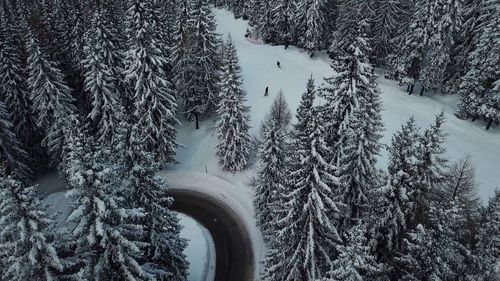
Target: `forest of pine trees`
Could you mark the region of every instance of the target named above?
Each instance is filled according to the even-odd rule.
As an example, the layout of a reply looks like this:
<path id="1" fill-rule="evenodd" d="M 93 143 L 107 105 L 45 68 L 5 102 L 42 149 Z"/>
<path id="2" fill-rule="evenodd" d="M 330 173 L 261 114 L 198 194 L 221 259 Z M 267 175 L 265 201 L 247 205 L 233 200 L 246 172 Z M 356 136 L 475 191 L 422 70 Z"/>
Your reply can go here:
<path id="1" fill-rule="evenodd" d="M 247 19 L 252 27 L 251 35 L 261 39 L 266 43 L 287 46 L 292 45 L 305 49 L 312 56 L 322 50 L 327 50 L 332 58 L 343 54 L 338 42 L 344 40 L 346 35 L 342 30 L 346 24 L 363 22 L 364 26 L 350 27 L 364 30 L 364 40 L 372 47 L 366 54 L 372 64 L 386 68 L 386 77 L 396 80 L 406 87 L 410 95 L 417 91 L 422 95 L 426 92 L 459 95 L 456 114 L 457 118 L 484 121 L 487 129 L 500 123 L 500 98 L 499 45 L 500 32 L 499 23 L 500 13 L 498 8 L 500 2 L 496 0 L 373 0 L 369 1 L 351 0 L 280 0 L 276 1 L 262 0 L 245 1 L 235 0 L 216 0 L 216 4 L 233 10 L 236 17 Z"/>
<path id="2" fill-rule="evenodd" d="M 428 128 L 420 128 L 411 116 L 392 137 L 388 147 L 382 146 L 381 92 L 378 87 L 375 66 L 385 67 L 385 75 L 405 86 L 409 94 L 428 91 L 459 95 L 456 117 L 484 121 L 488 129 L 500 122 L 500 0 L 491 0 L 177 0 L 65 0 L 1 0 L 0 5 L 0 280 L 152 280 L 187 281 L 189 264 L 183 252 L 188 242 L 180 236 L 179 217 L 171 210 L 173 199 L 167 196 L 168 182 L 156 173 L 176 163 L 177 129 L 181 119 L 198 130 L 203 120 L 214 119 L 217 142 L 214 153 L 222 170 L 234 174 L 250 168 L 256 148 L 254 192 L 255 219 L 267 246 L 259 281 L 450 280 L 500 280 L 500 191 L 496 192 L 485 207 L 477 198 L 474 167 L 468 157 L 453 163 L 446 156 L 445 113 L 438 114 Z M 251 28 L 245 36 L 256 36 L 268 44 L 302 47 L 312 58 L 326 49 L 331 59 L 332 75 L 320 83 L 311 77 L 307 82 L 292 124 L 292 115 L 283 92 L 278 93 L 255 139 L 250 134 L 251 117 L 236 47 L 230 36 L 225 40 L 217 33 L 213 5 L 229 8 L 235 16 L 249 20 Z M 56 229 L 54 219 L 43 206 L 35 180 L 55 170 L 65 181 L 70 207 L 63 229 Z M 389 153 L 387 169 L 381 170 L 377 161 L 384 147 Z"/>

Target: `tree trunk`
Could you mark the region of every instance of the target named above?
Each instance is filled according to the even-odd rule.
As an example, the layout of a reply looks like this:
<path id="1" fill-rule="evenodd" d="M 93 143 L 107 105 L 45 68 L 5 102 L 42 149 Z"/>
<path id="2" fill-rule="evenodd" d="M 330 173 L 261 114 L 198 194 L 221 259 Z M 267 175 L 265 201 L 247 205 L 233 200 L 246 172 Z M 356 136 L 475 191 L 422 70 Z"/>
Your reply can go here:
<path id="1" fill-rule="evenodd" d="M 489 118 L 488 125 L 487 123 L 486 130 L 489 130 L 491 127 L 493 123 L 493 118 Z"/>
<path id="2" fill-rule="evenodd" d="M 409 88 L 409 95 L 412 95 L 414 91 L 414 84 L 411 84 Z"/>
<path id="3" fill-rule="evenodd" d="M 200 129 L 199 128 L 199 114 L 197 113 L 195 113 L 195 118 L 196 126 L 196 130 Z"/>

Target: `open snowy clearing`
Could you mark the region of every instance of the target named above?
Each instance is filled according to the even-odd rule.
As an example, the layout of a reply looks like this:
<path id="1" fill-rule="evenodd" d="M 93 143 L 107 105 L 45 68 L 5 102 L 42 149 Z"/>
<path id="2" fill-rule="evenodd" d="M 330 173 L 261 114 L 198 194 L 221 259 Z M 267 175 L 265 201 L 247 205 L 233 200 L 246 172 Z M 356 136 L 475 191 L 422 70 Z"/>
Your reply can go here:
<path id="1" fill-rule="evenodd" d="M 252 135 L 256 134 L 263 119 L 277 93 L 282 89 L 293 112 L 297 108 L 301 95 L 305 90 L 305 86 L 308 78 L 313 75 L 317 85 L 322 85 L 324 77 L 328 77 L 332 75 L 329 58 L 323 53 L 311 59 L 307 53 L 295 47 L 290 47 L 286 50 L 281 46 L 274 46 L 255 44 L 247 40 L 244 36 L 245 32 L 248 27 L 247 22 L 240 19 L 236 21 L 230 11 L 215 9 L 219 33 L 226 37 L 229 33 L 235 42 L 243 71 L 244 87 L 247 91 L 248 99 L 248 104 L 251 108 L 252 126 Z M 481 200 L 486 201 L 496 188 L 500 188 L 500 183 L 496 175 L 500 168 L 500 131 L 498 127 L 488 131 L 484 130 L 484 124 L 461 120 L 457 119 L 454 115 L 456 100 L 456 96 L 444 96 L 428 94 L 423 97 L 416 95 L 409 96 L 403 87 L 398 86 L 396 82 L 383 78 L 383 72 L 379 70 L 379 86 L 382 91 L 382 97 L 384 109 L 382 113 L 383 119 L 386 126 L 383 140 L 383 144 L 389 144 L 393 134 L 411 115 L 415 116 L 418 125 L 425 128 L 434 120 L 435 115 L 444 110 L 447 121 L 444 129 L 448 135 L 447 154 L 453 161 L 469 155 L 476 167 Z M 213 140 L 200 139 L 200 148 L 213 155 L 213 147 L 208 146 Z M 385 169 L 387 162 L 387 154 L 385 150 L 379 162 L 379 167 Z M 193 156 L 197 155 L 196 159 L 202 160 L 196 148 L 190 147 L 189 149 Z M 271 94 L 267 97 L 263 97 L 267 85 Z M 209 173 L 214 164 L 205 162 L 208 166 Z M 195 168 L 204 167 L 203 163 L 197 163 Z M 276 67 L 276 61 L 280 61 L 281 69 Z M 195 132 L 196 136 L 198 139 L 202 132 Z M 181 162 L 185 159 L 193 160 L 189 158 L 182 157 Z"/>

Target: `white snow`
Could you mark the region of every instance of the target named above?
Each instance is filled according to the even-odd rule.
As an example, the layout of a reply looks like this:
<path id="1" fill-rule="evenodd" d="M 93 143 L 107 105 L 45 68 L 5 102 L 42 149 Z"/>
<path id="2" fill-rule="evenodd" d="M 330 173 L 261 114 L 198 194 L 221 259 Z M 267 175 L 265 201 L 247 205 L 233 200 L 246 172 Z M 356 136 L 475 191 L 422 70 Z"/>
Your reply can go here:
<path id="1" fill-rule="evenodd" d="M 301 95 L 305 90 L 307 80 L 312 74 L 318 86 L 323 83 L 323 78 L 333 75 L 327 55 L 323 53 L 311 59 L 307 53 L 294 47 L 272 46 L 262 44 L 253 40 L 248 40 L 243 36 L 248 26 L 244 20 L 235 20 L 232 13 L 224 10 L 214 9 L 218 25 L 218 32 L 224 35 L 231 34 L 236 46 L 243 71 L 244 85 L 248 95 L 247 105 L 251 106 L 251 134 L 256 135 L 263 119 L 278 92 L 282 89 L 292 110 L 297 108 Z M 413 114 L 419 126 L 426 128 L 433 120 L 435 115 L 444 109 L 447 120 L 444 128 L 448 135 L 447 154 L 453 161 L 470 154 L 476 168 L 480 199 L 486 200 L 500 184 L 496 177 L 500 169 L 500 128 L 485 131 L 483 124 L 460 120 L 454 116 L 456 96 L 427 95 L 423 97 L 416 95 L 410 96 L 392 80 L 383 79 L 383 72 L 379 69 L 379 84 L 384 105 L 383 120 L 387 127 L 382 142 L 389 145 L 392 134 Z M 181 163 L 160 174 L 167 178 L 170 186 L 174 188 L 187 189 L 208 194 L 224 202 L 244 221 L 253 244 L 257 281 L 260 263 L 265 252 L 265 248 L 260 231 L 255 225 L 253 206 L 253 190 L 250 185 L 253 175 L 252 169 L 233 175 L 220 170 L 215 155 L 217 140 L 213 128 L 213 119 L 200 122 L 201 130 L 194 130 L 194 124 L 179 118 L 184 125 L 180 127 L 177 141 L 187 147 L 178 149 L 177 157 Z M 195 230 L 198 226 L 184 218 L 182 222 L 186 227 L 182 235 L 191 238 L 191 243 L 186 252 L 193 265 L 189 270 L 193 281 L 203 275 L 203 267 L 194 269 L 194 265 L 213 263 L 214 259 L 192 255 L 206 252 L 207 232 Z M 53 212 L 64 212 L 65 199 L 61 192 L 48 197 L 47 202 L 54 203 Z M 387 162 L 387 155 L 385 151 L 379 160 L 379 167 L 385 169 Z M 53 182 L 49 180 L 46 187 L 41 189 L 45 191 L 53 190 Z M 265 87 L 269 87 L 269 97 L 264 97 Z M 277 60 L 281 62 L 281 69 L 276 66 Z"/>
<path id="2" fill-rule="evenodd" d="M 307 53 L 294 47 L 290 47 L 286 50 L 281 46 L 274 46 L 257 44 L 252 40 L 248 40 L 243 36 L 248 26 L 246 22 L 240 19 L 235 21 L 232 13 L 225 10 L 214 9 L 218 26 L 218 32 L 226 36 L 230 34 L 235 42 L 243 71 L 244 84 L 248 97 L 248 105 L 251 106 L 252 128 L 251 134 L 255 135 L 276 94 L 282 89 L 293 112 L 297 108 L 301 95 L 305 90 L 307 80 L 312 74 L 316 81 L 316 85 L 322 85 L 324 77 L 330 77 L 333 73 L 330 65 L 330 59 L 323 53 L 311 59 Z M 500 182 L 496 175 L 500 170 L 500 128 L 494 128 L 490 131 L 486 131 L 483 124 L 457 119 L 454 115 L 457 97 L 428 94 L 422 97 L 416 95 L 409 96 L 403 87 L 398 86 L 396 82 L 383 78 L 383 70 L 378 70 L 379 77 L 378 81 L 381 89 L 384 108 L 382 115 L 386 128 L 382 142 L 388 145 L 393 134 L 410 116 L 414 115 L 418 125 L 425 129 L 433 120 L 435 115 L 444 109 L 446 118 L 445 131 L 448 135 L 447 154 L 452 160 L 457 160 L 469 154 L 476 167 L 479 194 L 482 200 L 486 201 L 496 188 L 500 188 Z M 195 169 L 207 165 L 210 173 L 214 162 L 205 156 L 197 156 L 198 162 L 194 164 Z M 208 139 L 200 140 L 200 152 L 213 153 L 213 147 L 207 146 L 213 144 L 214 140 L 208 135 Z M 379 161 L 379 167 L 384 169 L 387 165 L 387 155 L 385 151 Z M 263 98 L 265 87 L 269 86 L 270 96 Z M 195 132 L 191 137 L 198 137 L 203 132 Z M 276 67 L 276 61 L 280 61 L 281 68 Z"/>
<path id="3" fill-rule="evenodd" d="M 214 280 L 215 270 L 215 246 L 212 238 L 208 230 L 198 223 L 197 221 L 186 215 L 179 213 L 180 223 L 183 227 L 180 236 L 188 240 L 188 245 L 184 252 L 190 264 L 189 269 L 188 281 L 209 281 Z"/>

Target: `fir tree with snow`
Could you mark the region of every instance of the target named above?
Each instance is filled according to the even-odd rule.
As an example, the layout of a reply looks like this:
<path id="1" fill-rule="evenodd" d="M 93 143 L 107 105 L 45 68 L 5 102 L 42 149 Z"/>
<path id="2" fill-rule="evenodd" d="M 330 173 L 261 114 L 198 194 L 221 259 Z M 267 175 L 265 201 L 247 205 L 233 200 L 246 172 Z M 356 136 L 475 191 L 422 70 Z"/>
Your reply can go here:
<path id="1" fill-rule="evenodd" d="M 455 41 L 455 38 L 462 23 L 461 18 L 462 1 L 454 0 L 435 0 L 430 2 L 432 6 L 430 12 L 431 14 L 426 26 L 427 34 L 424 38 L 426 45 L 425 55 L 422 62 L 422 68 L 419 76 L 421 81 L 422 92 L 425 89 L 434 91 L 444 83 L 445 72 L 450 61 L 451 50 Z"/>
<path id="2" fill-rule="evenodd" d="M 95 132 L 98 139 L 104 142 L 111 142 L 113 137 L 115 128 L 119 123 L 123 117 L 119 89 L 117 80 L 119 71 L 117 67 L 119 64 L 119 53 L 112 39 L 114 32 L 106 18 L 108 13 L 102 8 L 95 12 L 92 19 L 92 27 L 86 34 L 86 43 L 84 49 L 84 59 L 82 63 L 85 89 L 92 100 L 92 110 L 89 115 Z"/>
<path id="3" fill-rule="evenodd" d="M 292 0 L 280 0 L 278 1 L 274 1 L 274 6 L 270 9 L 272 23 L 271 24 L 273 32 L 277 37 L 273 43 L 285 45 L 285 49 L 292 43 L 294 28 L 294 22 L 293 24 L 295 10 L 296 6 L 296 2 Z"/>
<path id="4" fill-rule="evenodd" d="M 405 0 L 391 0 L 387 1 L 383 0 L 375 1 L 376 4 L 374 14 L 376 18 L 372 19 L 373 22 L 371 44 L 373 49 L 372 52 L 372 57 L 374 57 L 377 63 L 384 62 L 387 55 L 394 51 L 394 40 L 397 35 L 399 30 L 406 28 L 407 19 L 410 15 L 411 9 Z"/>
<path id="5" fill-rule="evenodd" d="M 179 220 L 176 214 L 169 210 L 174 199 L 166 196 L 167 192 L 167 183 L 165 179 L 154 175 L 159 171 L 160 165 L 156 162 L 151 154 L 144 151 L 138 139 L 132 139 L 132 146 L 125 159 L 126 171 L 125 189 L 129 192 L 128 201 L 132 204 L 144 211 L 144 217 L 139 219 L 144 231 L 144 239 L 145 245 L 143 257 L 147 263 L 144 266 L 148 272 L 154 275 L 157 280 L 187 280 L 187 274 L 188 264 L 183 253 L 187 245 L 186 241 L 179 237 L 180 229 Z"/>
<path id="6" fill-rule="evenodd" d="M 360 104 L 362 98 L 379 94 L 374 81 L 375 77 L 372 72 L 374 70 L 368 61 L 368 55 L 370 51 L 365 32 L 366 26 L 366 21 L 357 22 L 354 17 L 352 20 L 346 21 L 339 28 L 335 37 L 335 41 L 333 45 L 335 49 L 335 56 L 332 62 L 333 76 L 325 79 L 327 85 L 322 89 L 321 94 L 326 101 L 324 107 L 326 122 L 326 140 L 333 153 L 331 160 L 337 165 L 341 154 L 340 145 L 345 142 L 345 137 L 339 133 L 342 131 L 346 131 L 352 117 L 354 111 Z M 353 7 L 356 11 L 361 7 Z"/>
<path id="7" fill-rule="evenodd" d="M 500 191 L 497 190 L 490 199 L 483 213 L 483 221 L 479 229 L 478 238 L 477 236 L 478 242 L 476 248 L 476 254 L 479 258 L 480 272 L 476 278 L 482 281 L 500 279 L 500 265 L 497 258 L 500 256 Z"/>
<path id="8" fill-rule="evenodd" d="M 26 60 L 24 48 L 23 25 L 22 23 L 15 24 L 12 19 L 8 22 L 6 18 L 1 24 L 0 31 L 12 36 L 3 36 L 0 40 L 0 88 L 3 94 L 3 100 L 11 117 L 12 122 L 15 134 L 21 143 L 24 150 L 28 152 L 29 165 L 31 169 L 40 172 L 44 157 L 39 140 L 42 136 L 40 131 L 36 126 L 35 118 L 29 93 L 26 81 L 27 77 L 26 68 Z"/>
<path id="9" fill-rule="evenodd" d="M 379 176 L 380 174 L 376 167 L 377 157 L 380 153 L 381 146 L 380 141 L 382 137 L 383 125 L 381 118 L 381 113 L 382 107 L 379 95 L 379 91 L 372 75 L 371 81 L 365 94 L 359 100 L 359 107 L 354 110 L 346 128 L 341 129 L 339 134 L 343 137 L 343 142 L 339 144 L 338 148 L 340 152 L 338 176 L 340 180 L 340 194 L 342 201 L 348 208 L 347 218 L 344 222 L 344 229 L 348 228 L 353 221 L 361 217 L 366 210 L 370 194 L 374 189 L 380 186 Z"/>
<path id="10" fill-rule="evenodd" d="M 33 186 L 27 187 L 14 178 L 5 176 L 2 171 L 2 176 L 0 176 L 0 195 L 2 199 L 0 203 L 0 226 L 2 230 L 0 234 L 0 242 L 2 245 L 0 252 L 1 263 L 0 266 L 2 279 L 18 281 L 31 280 L 56 280 L 58 273 L 63 270 L 63 263 L 60 259 L 55 249 L 53 239 L 53 233 L 51 233 L 52 223 L 48 216 L 41 208 L 41 202 L 38 198 L 37 187 Z"/>
<path id="11" fill-rule="evenodd" d="M 143 209 L 131 207 L 126 201 L 127 191 L 122 184 L 122 174 L 116 165 L 108 163 L 113 159 L 107 150 L 99 150 L 87 135 L 77 130 L 73 138 L 74 148 L 71 159 L 63 169 L 64 174 L 68 175 L 67 181 L 72 189 L 66 193 L 72 201 L 72 208 L 67 220 L 72 234 L 76 242 L 75 254 L 81 266 L 81 276 L 94 280 L 154 280 L 154 277 L 143 268 L 140 262 L 143 256 L 143 250 L 148 245 L 144 241 L 145 233 L 142 225 L 138 223 L 146 214 Z"/>
<path id="12" fill-rule="evenodd" d="M 375 222 L 375 228 L 372 234 L 378 260 L 383 262 L 389 267 L 385 270 L 390 276 L 393 269 L 394 257 L 402 250 L 403 240 L 408 230 L 407 220 L 411 215 L 411 210 L 412 202 L 410 202 L 408 194 L 414 192 L 416 185 L 417 174 L 415 161 L 419 135 L 414 117 L 411 117 L 392 138 L 391 145 L 388 150 L 389 152 L 389 164 L 388 168 L 389 176 L 388 183 L 378 191 L 382 197 L 382 204 L 377 208 L 379 213 Z"/>
<path id="13" fill-rule="evenodd" d="M 298 2 L 296 13 L 296 18 L 298 21 L 296 28 L 296 32 L 301 35 L 298 42 L 299 46 L 308 51 L 311 57 L 322 48 L 323 38 L 323 29 L 325 22 L 325 0 L 308 0 L 306 1 Z"/>
<path id="14" fill-rule="evenodd" d="M 287 179 L 286 174 L 287 170 L 286 159 L 286 150 L 285 139 L 283 135 L 285 132 L 277 122 L 269 122 L 264 124 L 262 144 L 259 149 L 259 161 L 257 175 L 257 184 L 255 192 L 255 198 L 254 203 L 257 221 L 262 231 L 266 236 L 271 237 L 276 233 L 275 224 L 280 217 L 279 213 L 283 204 L 287 186 Z"/>
<path id="15" fill-rule="evenodd" d="M 445 180 L 445 176 L 447 164 L 447 160 L 444 155 L 445 151 L 445 147 L 446 135 L 443 131 L 444 119 L 444 112 L 441 112 L 436 118 L 434 123 L 422 134 L 417 148 L 416 163 L 417 180 L 415 181 L 416 187 L 411 193 L 411 199 L 414 204 L 413 216 L 411 220 L 416 224 L 421 223 L 425 220 L 426 213 L 428 209 L 432 194 L 437 189 L 439 184 L 442 184 Z"/>
<path id="16" fill-rule="evenodd" d="M 197 122 L 213 114 L 216 108 L 219 78 L 220 63 L 218 50 L 220 43 L 219 35 L 215 32 L 216 26 L 214 16 L 207 0 L 197 0 L 194 4 L 192 15 L 190 16 L 192 22 L 191 39 L 192 48 L 189 57 L 188 66 L 192 71 L 189 75 L 189 82 L 186 84 L 187 88 L 182 95 L 183 109 L 188 120 Z"/>
<path id="17" fill-rule="evenodd" d="M 427 227 L 419 223 L 405 241 L 403 253 L 397 260 L 400 265 L 401 280 L 451 280 L 463 275 L 465 268 L 463 268 L 466 251 L 464 246 L 457 239 L 456 228 L 461 226 L 464 218 L 458 214 L 460 206 L 457 204 L 452 204 L 453 208 L 443 208 L 436 206 L 432 206 L 429 213 L 430 221 Z"/>
<path id="18" fill-rule="evenodd" d="M 71 94 L 71 90 L 65 83 L 63 73 L 49 60 L 45 57 L 33 36 L 31 35 L 27 46 L 29 55 L 28 62 L 29 76 L 27 81 L 33 103 L 34 110 L 37 114 L 37 126 L 45 132 L 46 136 L 43 143 L 48 149 L 52 165 L 56 165 L 62 157 L 61 152 L 64 142 L 63 130 L 66 125 L 68 117 L 76 110 L 73 104 L 74 99 Z"/>
<path id="19" fill-rule="evenodd" d="M 32 173 L 31 169 L 26 165 L 28 157 L 21 144 L 18 140 L 14 132 L 13 126 L 10 120 L 10 116 L 4 104 L 0 101 L 0 149 L 1 163 L 6 170 L 6 174 L 12 176 L 25 182 L 31 182 Z"/>
<path id="20" fill-rule="evenodd" d="M 290 193 L 286 196 L 286 202 L 284 207 L 287 211 L 286 215 L 281 221 L 280 239 L 287 239 L 277 244 L 283 246 L 282 251 L 286 259 L 279 264 L 267 264 L 268 270 L 267 276 L 272 280 L 313 280 L 326 277 L 326 273 L 332 269 L 335 246 L 341 241 L 337 229 L 340 212 L 336 196 L 339 180 L 335 177 L 336 167 L 326 162 L 324 157 L 329 153 L 323 138 L 323 129 L 318 112 L 313 111 L 311 115 L 311 119 L 306 123 L 302 132 L 296 133 L 301 139 L 295 149 L 300 162 L 293 164 L 291 174 L 292 180 Z M 270 258 L 271 263 L 277 260 Z"/>
<path id="21" fill-rule="evenodd" d="M 144 148 L 148 151 L 154 153 L 156 159 L 163 163 L 170 163 L 174 162 L 176 144 L 175 137 L 177 132 L 174 126 L 178 121 L 175 116 L 177 107 L 176 99 L 171 84 L 167 79 L 164 70 L 168 62 L 162 52 L 155 44 L 164 38 L 158 38 L 155 23 L 151 19 L 153 6 L 151 1 L 131 1 L 129 6 L 128 15 L 129 49 L 125 54 L 125 79 L 131 90 L 130 94 L 133 105 L 133 114 L 132 119 L 140 130 L 135 130 L 133 137 L 140 139 L 146 144 Z"/>
<path id="22" fill-rule="evenodd" d="M 248 132 L 249 128 L 249 108 L 245 105 L 246 99 L 246 94 L 242 88 L 241 68 L 238 61 L 236 50 L 230 37 L 225 45 L 226 54 L 224 56 L 218 106 L 217 111 L 217 121 L 216 125 L 218 138 L 217 155 L 220 164 L 223 170 L 234 172 L 241 171 L 246 167 L 249 154 L 250 144 L 251 140 Z"/>
<path id="23" fill-rule="evenodd" d="M 372 254 L 366 236 L 366 226 L 360 221 L 359 224 L 355 226 L 346 234 L 345 241 L 343 244 L 337 246 L 338 257 L 334 260 L 334 270 L 330 273 L 331 279 L 327 280 L 352 281 L 374 280 L 380 272 L 380 266 L 375 260 L 375 258 Z"/>
<path id="24" fill-rule="evenodd" d="M 497 8 L 499 3 L 496 1 L 481 1 L 479 8 L 480 15 L 478 19 L 479 23 L 475 31 L 474 47 L 467 57 L 468 62 L 465 75 L 461 78 L 458 90 L 460 98 L 457 104 L 458 108 L 456 114 L 459 118 L 475 120 L 481 118 L 486 120 L 488 128 L 493 125 L 498 118 L 498 103 L 494 104 L 498 99 L 499 94 L 498 87 L 499 74 L 498 70 L 499 58 L 495 55 L 498 51 L 499 45 L 493 43 L 500 35 L 499 21 L 500 13 Z"/>

